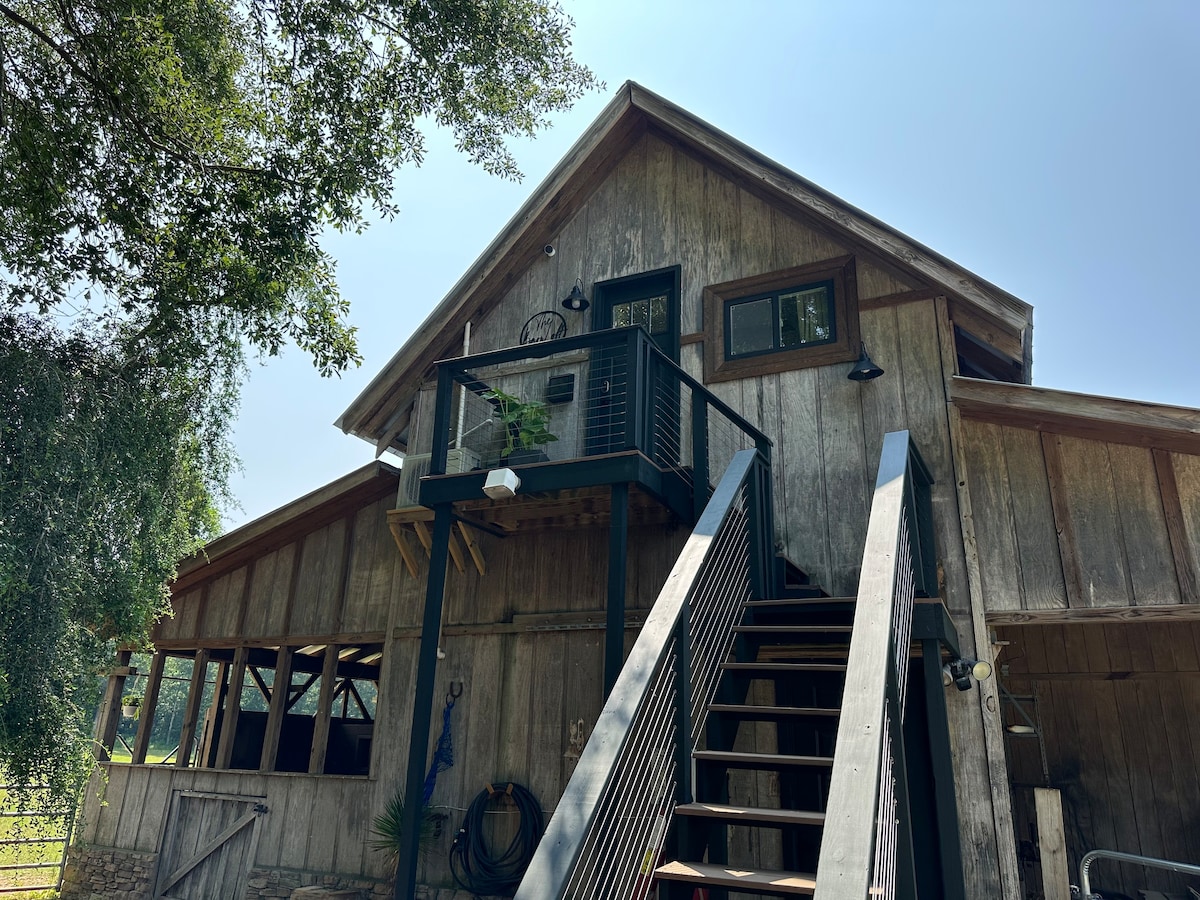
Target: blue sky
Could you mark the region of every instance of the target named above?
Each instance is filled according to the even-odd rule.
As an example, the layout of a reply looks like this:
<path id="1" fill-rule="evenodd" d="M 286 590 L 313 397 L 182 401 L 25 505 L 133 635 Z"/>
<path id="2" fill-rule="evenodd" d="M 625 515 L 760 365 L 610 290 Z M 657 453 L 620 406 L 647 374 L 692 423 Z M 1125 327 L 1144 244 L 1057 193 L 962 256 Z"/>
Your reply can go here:
<path id="1" fill-rule="evenodd" d="M 1193 0 L 968 3 L 714 2 L 564 0 L 574 20 L 576 55 L 608 83 L 608 90 L 585 98 L 534 141 L 512 144 L 526 179 L 520 184 L 493 179 L 457 156 L 448 137 L 431 132 L 426 163 L 397 177 L 401 216 L 361 234 L 329 239 L 358 330 L 364 365 L 338 379 L 322 379 L 295 348 L 251 372 L 234 438 L 245 469 L 232 485 L 242 507 L 225 517 L 229 528 L 253 519 L 372 460 L 373 447 L 330 424 L 399 348 L 628 78 L 641 84 L 1034 306 L 1034 382 L 1046 387 L 1200 407 L 1196 346 L 1200 331 L 1200 168 L 1200 3 Z"/>

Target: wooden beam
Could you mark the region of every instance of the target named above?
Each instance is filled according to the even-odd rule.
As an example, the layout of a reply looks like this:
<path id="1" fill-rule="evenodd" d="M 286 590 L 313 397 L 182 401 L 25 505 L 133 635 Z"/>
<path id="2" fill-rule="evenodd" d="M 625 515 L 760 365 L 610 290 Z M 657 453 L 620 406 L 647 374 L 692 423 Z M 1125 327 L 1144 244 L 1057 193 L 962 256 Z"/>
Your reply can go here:
<path id="1" fill-rule="evenodd" d="M 221 731 L 218 742 L 215 768 L 222 769 L 230 768 L 234 743 L 240 712 L 240 703 L 249 648 L 240 646 L 235 652 L 233 662 L 229 669 L 229 674 L 221 723 Z"/>
<path id="2" fill-rule="evenodd" d="M 1085 624 L 1125 623 L 1143 621 L 1194 621 L 1200 619 L 1200 604 L 1170 604 L 1166 605 L 1128 607 L 1072 608 L 1033 610 L 1015 610 L 988 612 L 985 617 L 989 626 L 1020 625 Z"/>
<path id="3" fill-rule="evenodd" d="M 907 303 L 933 300 L 938 295 L 933 289 L 922 289 L 910 290 L 869 298 L 859 298 L 858 304 L 859 312 L 890 307 Z"/>
<path id="4" fill-rule="evenodd" d="M 1186 603 L 1200 604 L 1200 580 L 1192 556 L 1186 530 L 1185 519 L 1171 453 L 1156 448 L 1152 452 L 1172 556 L 1174 561 L 1181 599 Z"/>
<path id="5" fill-rule="evenodd" d="M 93 733 L 94 739 L 93 751 L 98 761 L 104 762 L 110 760 L 112 747 L 115 742 L 120 722 L 122 697 L 127 677 L 136 673 L 136 669 L 129 666 L 132 655 L 130 650 L 122 650 L 117 653 L 117 665 L 112 671 L 108 678 L 103 698 L 97 711 Z"/>
<path id="6" fill-rule="evenodd" d="M 330 729 L 330 721 L 332 710 L 332 703 L 337 678 L 338 646 L 330 644 L 325 650 L 318 704 L 314 725 L 314 731 L 310 753 L 308 772 L 312 774 L 323 774 L 325 765 Z"/>
<path id="7" fill-rule="evenodd" d="M 160 691 L 166 656 L 159 650 L 153 654 L 147 685 L 140 708 L 138 726 L 131 754 L 131 764 L 143 764 L 145 760 L 154 723 L 156 705 Z"/>
<path id="8" fill-rule="evenodd" d="M 214 755 L 212 743 L 216 730 L 216 724 L 223 708 L 227 694 L 230 663 L 226 661 L 219 662 L 213 698 L 206 714 L 197 767 L 208 767 L 213 765 L 212 759 Z"/>
<path id="9" fill-rule="evenodd" d="M 394 541 L 401 556 L 406 570 L 412 578 L 417 578 L 417 560 L 403 535 L 404 530 L 400 524 L 395 522 L 389 522 L 389 527 Z"/>
<path id="10" fill-rule="evenodd" d="M 296 647 L 282 646 L 277 655 L 274 679 L 259 768 L 260 772 L 273 772 L 276 766 L 281 731 L 291 692 L 292 670 L 292 662 Z"/>
<path id="11" fill-rule="evenodd" d="M 181 727 L 179 748 L 177 752 L 175 766 L 186 767 L 190 765 L 191 751 L 194 742 L 200 706 L 203 699 L 208 661 L 208 652 L 205 648 L 196 651 L 193 660 L 193 668 Z"/>
<path id="12" fill-rule="evenodd" d="M 465 546 L 470 554 L 479 575 L 486 575 L 484 558 L 475 540 L 470 526 L 466 523 L 460 520 L 456 524 L 461 535 Z"/>
<path id="13" fill-rule="evenodd" d="M 951 384 L 956 378 L 957 357 L 947 297 L 938 297 L 935 304 L 952 454 L 951 458 L 966 571 L 972 646 L 977 653 L 990 645 L 989 629 L 984 616 L 985 598 L 971 496 L 961 413 L 951 402 Z M 994 837 L 1002 897 L 1016 897 L 1020 892 L 1020 867 L 1016 853 L 1010 791 L 1008 785 L 1006 748 L 997 687 L 991 680 L 979 684 L 975 693 L 983 742 L 984 768 L 979 773 L 990 785 L 991 833 Z M 979 852 L 974 846 L 964 845 L 963 851 L 969 853 Z M 975 804 L 981 804 L 982 798 L 972 799 Z"/>
<path id="14" fill-rule="evenodd" d="M 1068 392 L 1024 385 L 965 378 L 958 376 L 950 380 L 950 398 L 964 416 L 1041 431 L 1200 455 L 1200 410 Z"/>
<path id="15" fill-rule="evenodd" d="M 1160 681 L 1181 682 L 1185 680 L 1200 679 L 1200 671 L 1164 671 L 1118 670 L 1105 672 L 1059 672 L 1021 673 L 1012 674 L 1008 677 L 1014 681 L 1044 681 L 1085 682 L 1104 681 L 1108 682 L 1129 681 Z"/>
<path id="16" fill-rule="evenodd" d="M 1035 788 L 1034 793 L 1039 851 L 1041 863 L 1042 893 L 1044 900 L 1071 900 L 1070 877 L 1068 863 L 1061 796 L 1059 791 L 1046 788 Z"/>
<path id="17" fill-rule="evenodd" d="M 379 643 L 385 640 L 386 631 L 372 631 L 370 632 L 349 632 L 306 634 L 285 634 L 251 638 L 235 636 L 216 638 L 200 638 L 163 640 L 155 642 L 156 649 L 169 650 L 175 653 L 192 650 L 202 647 L 215 650 L 220 649 L 234 649 L 241 646 L 253 648 L 268 648 L 273 650 L 285 644 L 301 647 L 309 645 L 336 643 L 344 646 L 349 645 Z"/>

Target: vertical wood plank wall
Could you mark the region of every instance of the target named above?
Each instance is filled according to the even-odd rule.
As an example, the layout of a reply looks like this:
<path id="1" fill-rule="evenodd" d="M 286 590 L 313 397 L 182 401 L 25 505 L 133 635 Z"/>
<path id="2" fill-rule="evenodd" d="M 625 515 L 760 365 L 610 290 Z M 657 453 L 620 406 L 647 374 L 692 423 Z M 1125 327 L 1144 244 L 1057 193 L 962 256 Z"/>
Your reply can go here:
<path id="1" fill-rule="evenodd" d="M 974 642 L 946 399 L 944 346 L 952 343 L 951 322 L 921 285 L 905 280 L 860 257 L 856 259 L 861 335 L 886 377 L 861 385 L 845 378 L 849 364 L 809 368 L 711 385 L 711 391 L 763 430 L 776 443 L 773 470 L 777 536 L 789 557 L 835 595 L 856 590 L 870 497 L 883 433 L 908 427 L 934 475 L 933 499 L 945 598 L 957 621 L 965 652 L 973 652 Z M 555 257 L 536 259 L 495 309 L 472 326 L 472 348 L 476 353 L 517 344 L 522 324 L 537 311 L 555 309 L 578 276 L 586 284 L 672 265 L 681 265 L 682 333 L 702 333 L 702 293 L 704 286 L 850 254 L 853 250 L 714 172 L 681 149 L 650 133 L 627 155 L 559 234 L 547 237 L 558 248 Z M 993 808 L 993 783 L 1002 762 L 988 756 L 981 734 L 986 716 L 976 695 L 948 697 L 959 796 L 961 829 L 968 884 L 981 896 L 1007 896 L 1015 878 L 1007 815 Z M 682 347 L 681 364 L 691 375 L 703 380 L 703 344 L 690 342 Z M 772 750 L 768 729 L 743 729 L 738 748 Z M 738 773 L 736 789 L 753 802 L 757 791 L 771 789 Z M 571 336 L 590 329 L 588 316 L 565 313 Z M 426 393 L 418 419 L 429 420 L 431 397 Z M 911 302 L 892 303 L 900 295 Z"/>
<path id="2" fill-rule="evenodd" d="M 964 418 L 963 431 L 974 526 L 978 540 L 984 607 L 990 613 L 1117 608 L 1168 607 L 1198 603 L 1195 574 L 1200 568 L 1200 457 Z"/>
<path id="3" fill-rule="evenodd" d="M 1017 697 L 1035 696 L 1036 702 L 1023 701 L 1027 712 L 1040 720 L 1049 770 L 1049 785 L 1044 785 L 1038 741 L 1032 737 L 1008 737 L 1008 754 L 1018 840 L 1031 840 L 1034 786 L 1049 786 L 1061 790 L 1072 877 L 1077 879 L 1079 857 L 1090 850 L 1100 848 L 1187 862 L 1200 859 L 1200 621 L 1008 626 L 997 629 L 997 639 L 1011 642 L 1000 655 L 1006 687 Z M 1092 885 L 1134 896 L 1146 889 L 1184 894 L 1187 879 L 1164 872 L 1101 861 L 1092 870 Z M 1011 706 L 1004 711 L 1006 724 L 1025 724 Z M 1025 867 L 1028 884 L 1038 883 L 1032 865 Z"/>
<path id="4" fill-rule="evenodd" d="M 177 769 L 173 766 L 108 765 L 106 787 L 96 778 L 89 787 L 81 830 L 81 840 L 98 846 L 155 851 L 174 790 L 204 790 L 261 797 L 270 810 L 262 822 L 256 865 L 388 878 L 386 857 L 368 848 L 373 820 L 403 779 L 426 571 L 409 578 L 388 530 L 385 513 L 395 502 L 387 496 L 176 598 L 176 615 L 157 626 L 155 640 L 226 646 L 235 641 L 267 645 L 301 635 L 385 633 L 388 637 L 381 675 L 372 778 Z M 602 611 L 606 598 L 607 542 L 582 529 L 500 538 L 483 533 L 476 536 L 488 567 L 483 577 L 469 564 L 461 574 L 452 566 L 448 577 L 445 622 L 450 631 L 440 642 L 447 656 L 439 665 L 438 681 L 462 683 L 464 691 L 451 716 L 457 764 L 440 777 L 432 802 L 450 817 L 439 844 L 427 858 L 423 880 L 448 884 L 447 854 L 465 807 L 486 782 L 514 780 L 529 786 L 551 812 L 571 771 L 570 724 L 582 719 L 589 731 L 602 706 L 602 629 L 532 630 L 494 627 L 521 615 Z M 631 608 L 651 606 L 688 533 L 682 528 L 631 529 L 627 588 Z M 441 729 L 441 701 L 432 713 L 434 741 Z"/>
<path id="5" fill-rule="evenodd" d="M 278 817 L 268 815 L 259 844 L 259 865 L 309 868 L 316 861 L 342 872 L 380 873 L 382 857 L 364 848 L 372 817 L 393 793 L 405 767 L 417 638 L 426 579 L 406 576 L 385 523 L 388 498 L 349 514 L 176 599 L 177 616 L 160 624 L 157 639 L 206 643 L 242 639 L 268 645 L 284 636 L 387 631 L 380 699 L 373 778 L 364 779 L 183 771 L 173 775 L 138 767 L 110 767 L 110 807 L 92 805 L 86 839 L 105 846 L 131 846 L 155 833 L 112 818 L 123 808 L 111 798 L 149 797 L 165 804 L 174 778 L 264 794 Z M 950 322 L 941 306 L 914 284 L 860 257 L 856 263 L 862 337 L 887 376 L 864 385 L 847 380 L 848 362 L 714 384 L 712 391 L 773 438 L 777 537 L 790 557 L 835 595 L 856 590 L 870 497 L 883 432 L 908 427 L 934 475 L 933 502 L 946 599 L 970 653 L 973 633 L 945 388 Z M 479 535 L 488 573 L 449 571 L 440 681 L 465 683 L 453 720 L 457 765 L 440 778 L 433 803 L 457 807 L 425 879 L 441 881 L 448 843 L 465 807 L 486 781 L 512 778 L 528 784 L 550 810 L 572 770 L 568 724 L 582 718 L 589 728 L 599 711 L 602 630 L 453 632 L 453 628 L 504 622 L 525 613 L 600 610 L 605 597 L 606 539 L 581 529 L 502 539 Z M 783 212 L 653 134 L 646 134 L 551 241 L 558 252 L 536 258 L 492 313 L 472 325 L 473 353 L 515 345 L 525 320 L 544 309 L 561 312 L 572 336 L 590 329 L 590 315 L 565 312 L 559 303 L 578 277 L 586 284 L 678 264 L 682 267 L 682 332 L 703 332 L 701 293 L 706 285 L 846 255 L 853 250 Z M 1003 840 L 998 831 L 978 695 L 948 697 L 960 809 L 967 882 L 977 896 L 1005 896 Z M 631 536 L 628 590 L 634 608 L 651 604 L 687 534 L 654 529 Z M 413 427 L 412 452 L 428 452 L 433 391 L 422 391 Z M 693 341 L 682 348 L 683 368 L 702 380 L 702 345 Z M 770 728 L 740 734 L 739 747 L 772 750 Z M 1175 531 L 1200 536 L 1200 511 L 1188 507 Z M 775 789 L 765 777 L 739 785 L 747 798 Z M 1181 465 L 1175 473 L 1184 482 L 1200 480 L 1200 470 Z M 334 842 L 320 835 L 334 824 L 343 831 Z M 441 705 L 433 711 L 435 739 L 441 727 Z"/>

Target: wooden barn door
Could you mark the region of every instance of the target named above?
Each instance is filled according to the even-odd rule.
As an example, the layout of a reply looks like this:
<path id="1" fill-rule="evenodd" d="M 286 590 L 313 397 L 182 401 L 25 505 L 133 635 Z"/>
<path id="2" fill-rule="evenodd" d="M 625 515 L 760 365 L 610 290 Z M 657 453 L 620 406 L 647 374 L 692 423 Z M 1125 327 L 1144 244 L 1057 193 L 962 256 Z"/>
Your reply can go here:
<path id="1" fill-rule="evenodd" d="M 262 816 L 268 812 L 261 798 L 192 791 L 176 791 L 173 796 L 167 826 L 164 832 L 154 896 L 156 900 L 224 900 L 244 896 L 248 876 L 253 863 Z"/>

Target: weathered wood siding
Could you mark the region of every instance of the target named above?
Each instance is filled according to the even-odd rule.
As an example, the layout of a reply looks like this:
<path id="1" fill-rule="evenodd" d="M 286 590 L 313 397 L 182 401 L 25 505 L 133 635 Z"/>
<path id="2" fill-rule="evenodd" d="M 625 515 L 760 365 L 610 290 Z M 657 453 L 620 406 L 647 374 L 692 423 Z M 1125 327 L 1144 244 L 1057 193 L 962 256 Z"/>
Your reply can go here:
<path id="1" fill-rule="evenodd" d="M 1168 607 L 1200 603 L 1195 587 L 1195 574 L 1200 563 L 1200 457 L 969 419 L 962 420 L 968 485 L 979 552 L 984 605 L 988 613 L 1139 607 Z"/>
<path id="2" fill-rule="evenodd" d="M 945 600 L 955 615 L 966 653 L 975 645 L 944 380 L 954 374 L 953 327 L 946 303 L 937 303 L 927 286 L 902 278 L 802 220 L 774 206 L 654 134 L 645 135 L 558 234 L 545 236 L 558 252 L 536 260 L 488 315 L 473 324 L 471 350 L 477 353 L 517 344 L 526 319 L 544 309 L 563 312 L 571 336 L 590 329 L 590 315 L 564 312 L 559 304 L 578 276 L 585 284 L 680 264 L 683 335 L 703 332 L 702 293 L 705 286 L 854 254 L 861 334 L 875 361 L 887 371 L 885 377 L 863 384 L 848 381 L 845 363 L 712 384 L 711 390 L 767 434 L 775 444 L 773 471 L 777 537 L 789 557 L 835 595 L 856 590 L 871 492 L 884 432 L 909 428 L 934 477 L 933 502 Z M 955 751 L 964 859 L 970 891 L 979 896 L 1013 896 L 1016 865 L 1005 811 L 994 806 L 993 785 L 1003 768 L 1003 757 L 985 750 L 980 733 L 994 716 L 975 696 L 947 698 Z M 432 391 L 424 391 L 419 405 L 413 450 L 423 453 L 431 442 Z M 680 363 L 694 378 L 703 379 L 703 343 L 684 343 Z M 770 750 L 774 739 L 766 728 L 740 733 L 739 748 Z M 739 774 L 738 793 L 749 798 L 774 791 L 767 775 L 752 784 Z M 771 847 L 745 847 L 756 860 Z"/>
<path id="3" fill-rule="evenodd" d="M 155 641 L 196 642 L 197 646 L 248 642 L 262 643 L 285 636 L 311 636 L 383 632 L 400 570 L 400 560 L 386 522 L 386 510 L 394 507 L 394 499 L 388 496 L 299 538 L 174 599 L 172 617 L 161 621 L 153 632 Z"/>
<path id="4" fill-rule="evenodd" d="M 151 851 L 157 849 L 173 790 L 197 790 L 262 797 L 271 811 L 262 822 L 254 865 L 386 878 L 385 856 L 369 849 L 372 821 L 403 781 L 428 563 L 412 535 L 407 536 L 422 565 L 416 579 L 406 573 L 385 520 L 393 499 L 382 498 L 194 588 L 175 599 L 175 616 L 159 625 L 155 637 L 179 647 L 296 642 L 298 636 L 383 634 L 385 653 L 381 671 L 371 778 L 178 769 L 173 766 L 106 765 L 107 786 L 94 779 L 85 808 L 82 839 L 98 846 Z M 450 817 L 439 846 L 427 858 L 421 880 L 450 885 L 446 855 L 465 808 L 487 782 L 517 781 L 531 788 L 550 815 L 574 766 L 571 725 L 582 720 L 587 735 L 601 708 L 608 530 L 573 529 L 501 538 L 476 532 L 488 574 L 449 567 L 439 684 L 461 683 L 464 691 L 451 716 L 456 764 L 440 777 L 432 802 Z M 680 528 L 631 529 L 627 589 L 631 610 L 645 610 L 653 603 L 688 533 Z M 432 711 L 434 741 L 441 730 L 442 704 Z"/>
<path id="5" fill-rule="evenodd" d="M 107 764 L 102 768 L 108 783 L 98 774 L 89 784 L 78 839 L 89 845 L 157 853 L 167 824 L 172 795 L 178 791 L 199 791 L 260 798 L 270 811 L 263 816 L 254 864 L 257 868 L 282 868 L 364 875 L 381 878 L 389 876 L 384 856 L 367 848 L 377 784 L 372 781 L 331 776 L 316 778 L 301 775 L 182 769 L 171 766 L 138 766 Z"/>
<path id="6" fill-rule="evenodd" d="M 848 593 L 856 586 L 870 492 L 884 431 L 910 427 L 939 480 L 937 503 L 955 520 L 938 323 L 933 299 L 896 305 L 874 302 L 923 287 L 885 271 L 864 257 L 856 263 L 862 334 L 875 359 L 889 376 L 863 386 L 846 380 L 846 363 L 711 385 L 711 390 L 766 432 L 776 444 L 775 479 L 778 536 L 793 559 L 833 592 Z M 471 351 L 480 352 L 516 345 L 525 320 L 544 310 L 563 312 L 571 336 L 590 329 L 590 315 L 563 311 L 559 303 L 579 277 L 587 284 L 679 264 L 682 268 L 682 333 L 702 332 L 702 290 L 708 285 L 853 254 L 853 250 L 773 206 L 653 134 L 644 136 L 559 233 L 548 238 L 558 252 L 534 262 L 489 315 L 473 324 Z M 414 448 L 423 453 L 431 440 L 432 392 L 425 391 L 419 405 Z M 681 362 L 692 376 L 702 378 L 702 343 L 684 345 Z M 965 589 L 951 593 L 951 601 L 966 609 Z M 958 541 L 949 526 L 942 531 L 948 546 Z M 963 586 L 960 566 L 952 576 Z"/>
<path id="7" fill-rule="evenodd" d="M 1200 622 L 1014 626 L 997 629 L 998 639 L 1011 642 L 1000 655 L 1006 687 L 1017 697 L 1036 697 L 1023 705 L 1041 724 L 1051 786 L 1061 791 L 1072 876 L 1077 877 L 1079 859 L 1086 851 L 1102 848 L 1191 863 L 1200 858 Z M 1041 756 L 1036 738 L 1008 737 L 1009 770 L 1014 787 L 1014 816 L 1019 840 L 1030 840 L 1034 813 L 1031 787 L 1043 785 Z M 1101 861 L 1092 868 L 1092 885 L 1134 896 L 1144 888 L 1184 894 L 1186 880 L 1163 872 Z M 1014 709 L 1004 711 L 1006 724 L 1025 724 Z"/>

